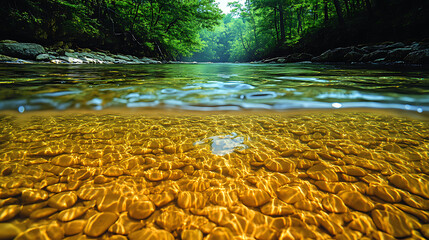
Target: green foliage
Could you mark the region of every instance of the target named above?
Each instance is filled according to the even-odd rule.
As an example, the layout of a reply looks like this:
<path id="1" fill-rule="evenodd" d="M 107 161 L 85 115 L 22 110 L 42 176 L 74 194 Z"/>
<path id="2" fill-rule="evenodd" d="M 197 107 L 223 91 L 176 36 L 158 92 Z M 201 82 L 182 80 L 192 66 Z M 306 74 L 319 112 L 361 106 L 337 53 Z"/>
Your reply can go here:
<path id="1" fill-rule="evenodd" d="M 221 12 L 213 0 L 16 0 L 0 2 L 0 14 L 10 19 L 0 21 L 0 34 L 19 40 L 27 38 L 34 41 L 52 43 L 61 41 L 74 43 L 79 46 L 104 47 L 121 51 L 138 51 L 168 59 L 173 59 L 180 55 L 188 55 L 192 52 L 200 50 L 203 45 L 199 37 L 199 32 L 204 29 L 212 29 L 222 17 Z"/>

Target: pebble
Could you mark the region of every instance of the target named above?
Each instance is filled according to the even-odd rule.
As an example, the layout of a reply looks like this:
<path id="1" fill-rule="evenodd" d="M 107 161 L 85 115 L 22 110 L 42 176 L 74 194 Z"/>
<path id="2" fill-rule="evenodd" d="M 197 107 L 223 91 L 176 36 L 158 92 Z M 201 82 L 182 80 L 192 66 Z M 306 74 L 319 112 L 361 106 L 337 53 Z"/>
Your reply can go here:
<path id="1" fill-rule="evenodd" d="M 331 168 L 323 164 L 316 164 L 307 170 L 306 172 L 311 179 L 332 182 L 337 182 L 338 180 L 338 176 L 336 172 Z"/>
<path id="2" fill-rule="evenodd" d="M 22 191 L 21 200 L 24 204 L 29 204 L 38 202 L 46 200 L 49 196 L 47 192 L 43 190 L 27 189 L 26 189 Z"/>
<path id="3" fill-rule="evenodd" d="M 155 210 L 155 205 L 150 201 L 136 201 L 131 204 L 128 209 L 129 216 L 132 218 L 140 220 L 144 219 L 150 216 Z"/>
<path id="4" fill-rule="evenodd" d="M 422 176 L 415 174 L 395 174 L 389 177 L 389 182 L 393 184 L 393 185 L 397 187 L 415 194 L 425 198 L 429 200 L 429 181 Z"/>
<path id="5" fill-rule="evenodd" d="M 363 169 L 359 167 L 351 165 L 345 165 L 347 166 L 343 166 L 342 168 L 345 174 L 346 173 L 348 175 L 358 177 L 363 177 L 367 175 L 368 173 Z"/>
<path id="6" fill-rule="evenodd" d="M 207 235 L 206 240 L 233 240 L 234 238 L 234 237 L 230 229 L 223 227 L 216 227 Z"/>
<path id="7" fill-rule="evenodd" d="M 183 230 L 181 234 L 181 239 L 184 240 L 202 240 L 203 238 L 203 234 L 200 230 L 196 229 L 191 230 L 189 229 L 185 229 L 187 230 Z"/>
<path id="8" fill-rule="evenodd" d="M 92 237 L 98 237 L 100 236 L 108 230 L 111 225 L 115 223 L 118 218 L 118 216 L 114 213 L 108 212 L 104 212 L 102 213 L 98 213 L 89 218 L 87 224 L 84 229 L 84 233 L 89 236 Z"/>
<path id="9" fill-rule="evenodd" d="M 236 192 L 232 192 L 225 190 L 215 190 L 217 191 L 213 191 L 210 196 L 210 202 L 216 205 L 225 206 L 225 207 L 232 206 L 238 203 L 238 196 Z"/>
<path id="10" fill-rule="evenodd" d="M 69 208 L 75 204 L 77 200 L 77 195 L 73 192 L 62 192 L 64 193 L 59 193 L 51 197 L 48 201 L 48 205 L 51 207 L 56 208 L 59 210 L 63 210 Z"/>
<path id="11" fill-rule="evenodd" d="M 153 228 L 144 228 L 141 230 L 139 230 L 129 234 L 128 237 L 131 240 L 173 240 L 175 239 L 173 235 L 169 232 L 164 230 L 160 230 Z"/>
<path id="12" fill-rule="evenodd" d="M 64 154 L 62 155 L 61 155 L 54 157 L 51 161 L 52 164 L 63 167 L 70 167 L 74 165 L 79 163 L 79 159 L 74 155 Z"/>
<path id="13" fill-rule="evenodd" d="M 284 203 L 284 202 L 277 199 L 274 199 L 272 200 L 261 207 L 261 212 L 266 215 L 275 216 L 277 216 L 290 215 L 296 212 L 296 209 L 292 205 Z"/>
<path id="14" fill-rule="evenodd" d="M 348 209 L 345 205 L 341 198 L 335 195 L 329 195 L 331 196 L 324 197 L 321 202 L 323 207 L 328 211 L 334 213 L 343 213 L 347 211 Z"/>
<path id="15" fill-rule="evenodd" d="M 396 203 L 401 201 L 402 199 L 401 194 L 394 188 L 389 186 L 385 186 L 379 185 L 374 190 L 374 194 L 379 198 L 387 202 L 392 203 Z"/>
<path id="16" fill-rule="evenodd" d="M 88 208 L 86 207 L 75 207 L 61 211 L 57 216 L 57 219 L 61 221 L 66 222 L 74 220 L 81 217 L 82 216 L 87 212 Z"/>
<path id="17" fill-rule="evenodd" d="M 178 194 L 177 205 L 178 203 L 179 207 L 187 209 L 190 208 L 203 208 L 205 205 L 207 200 L 202 193 L 198 192 L 195 192 L 183 191 Z"/>
<path id="18" fill-rule="evenodd" d="M 271 198 L 269 194 L 265 191 L 260 189 L 251 188 L 243 191 L 239 194 L 240 201 L 244 204 L 250 207 L 258 207 L 263 205 L 268 202 Z"/>
<path id="19" fill-rule="evenodd" d="M 52 224 L 27 229 L 26 231 L 19 234 L 15 239 L 16 240 L 28 240 L 33 239 L 60 240 L 64 238 L 64 232 L 62 228 L 57 224 L 55 223 L 50 223 Z"/>
<path id="20" fill-rule="evenodd" d="M 80 220 L 75 220 L 68 222 L 63 225 L 64 233 L 66 236 L 75 235 L 83 232 L 84 229 L 87 223 L 87 220 L 85 219 L 78 219 Z"/>
<path id="21" fill-rule="evenodd" d="M 127 212 L 123 212 L 119 217 L 119 218 L 114 224 L 109 227 L 108 231 L 112 233 L 124 235 L 127 235 L 142 228 L 144 225 L 143 221 L 133 219 L 129 217 Z"/>
<path id="22" fill-rule="evenodd" d="M 21 211 L 22 207 L 23 206 L 15 205 L 10 205 L 8 206 L 7 206 L 0 208 L 0 222 L 4 222 L 9 220 L 15 217 Z"/>
<path id="23" fill-rule="evenodd" d="M 13 239 L 19 234 L 23 231 L 20 227 L 12 223 L 0 223 L 0 239 L 5 240 L 9 239 Z"/>
<path id="24" fill-rule="evenodd" d="M 374 207 L 374 205 L 370 199 L 359 192 L 355 191 L 343 191 L 339 193 L 338 194 L 338 195 L 343 201 L 347 206 L 358 211 L 364 212 L 368 212 L 372 210 Z"/>
<path id="25" fill-rule="evenodd" d="M 371 212 L 371 216 L 377 228 L 397 238 L 401 238 L 411 236 L 412 228 L 411 222 L 410 222 L 405 214 L 398 210 L 388 207 L 383 209 L 375 209 Z"/>
<path id="26" fill-rule="evenodd" d="M 46 208 L 39 209 L 31 213 L 29 217 L 31 218 L 29 219 L 39 219 L 47 217 L 53 214 L 59 210 L 55 208 L 48 208 L 50 207 Z"/>
<path id="27" fill-rule="evenodd" d="M 277 195 L 279 199 L 280 199 L 284 202 L 289 204 L 293 204 L 301 200 L 305 199 L 307 192 L 305 189 L 299 186 L 290 186 L 292 187 L 287 186 L 285 187 L 279 188 L 277 191 Z"/>
<path id="28" fill-rule="evenodd" d="M 429 239 L 429 224 L 426 224 L 422 225 L 420 230 L 422 233 L 422 235 L 428 239 Z"/>
<path id="29" fill-rule="evenodd" d="M 272 171 L 284 173 L 294 172 L 296 167 L 296 165 L 293 161 L 286 159 L 278 158 L 274 158 L 276 159 L 269 159 L 264 162 L 266 168 Z"/>
<path id="30" fill-rule="evenodd" d="M 185 214 L 180 210 L 173 210 L 171 211 L 166 211 L 162 213 L 158 217 L 156 220 L 157 225 L 158 225 L 163 228 L 170 232 L 175 230 L 177 229 L 184 224 L 185 220 Z"/>
<path id="31" fill-rule="evenodd" d="M 166 191 L 159 194 L 152 194 L 148 196 L 151 201 L 158 207 L 162 207 L 173 201 L 175 198 L 175 197 L 174 193 L 170 191 Z"/>

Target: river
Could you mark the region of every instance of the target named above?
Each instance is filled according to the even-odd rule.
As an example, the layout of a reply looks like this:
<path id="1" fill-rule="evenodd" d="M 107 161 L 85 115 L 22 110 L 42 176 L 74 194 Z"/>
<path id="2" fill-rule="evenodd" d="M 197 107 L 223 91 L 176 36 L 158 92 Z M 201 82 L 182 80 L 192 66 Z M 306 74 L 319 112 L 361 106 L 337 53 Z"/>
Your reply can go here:
<path id="1" fill-rule="evenodd" d="M 0 64 L 0 239 L 41 239 L 47 236 L 52 239 L 79 239 L 87 237 L 106 239 L 201 239 L 350 239 L 429 238 L 429 71 L 420 69 L 403 69 L 349 66 L 301 64 L 176 64 L 154 65 L 88 65 Z"/>

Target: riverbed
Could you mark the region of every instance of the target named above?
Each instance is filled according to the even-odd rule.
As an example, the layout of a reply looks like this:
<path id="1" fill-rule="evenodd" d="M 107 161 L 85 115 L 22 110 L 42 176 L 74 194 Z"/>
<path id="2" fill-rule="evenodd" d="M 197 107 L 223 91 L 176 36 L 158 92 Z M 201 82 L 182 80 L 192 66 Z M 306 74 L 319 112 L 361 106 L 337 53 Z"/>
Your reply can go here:
<path id="1" fill-rule="evenodd" d="M 429 117 L 429 72 L 420 70 L 400 70 L 303 64 L 183 64 L 161 65 L 36 65 L 0 65 L 0 174 L 0 239 L 86 239 L 91 238 L 112 239 L 358 239 L 429 238 Z"/>

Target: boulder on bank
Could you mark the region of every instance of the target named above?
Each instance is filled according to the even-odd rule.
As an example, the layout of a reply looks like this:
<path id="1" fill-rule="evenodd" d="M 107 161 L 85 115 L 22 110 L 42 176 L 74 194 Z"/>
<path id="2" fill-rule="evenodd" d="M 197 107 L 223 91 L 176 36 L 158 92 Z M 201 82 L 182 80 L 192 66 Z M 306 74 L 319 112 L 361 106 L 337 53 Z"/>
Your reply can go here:
<path id="1" fill-rule="evenodd" d="M 311 61 L 316 62 L 344 62 L 345 60 L 345 56 L 349 53 L 353 51 L 356 52 L 361 52 L 363 51 L 355 47 L 341 47 L 339 48 L 331 49 L 326 51 L 320 55 L 311 59 Z"/>
<path id="2" fill-rule="evenodd" d="M 404 61 L 409 63 L 418 64 L 429 64 L 429 49 L 422 49 L 424 50 L 419 50 L 411 52 L 404 58 Z"/>
<path id="3" fill-rule="evenodd" d="M 43 54 L 46 53 L 44 47 L 38 44 L 32 43 L 19 43 L 7 42 L 3 42 L 1 43 L 0 44 L 0 54 L 5 55 L 11 57 L 13 57 L 25 59 L 36 60 L 36 58 L 39 54 Z"/>

